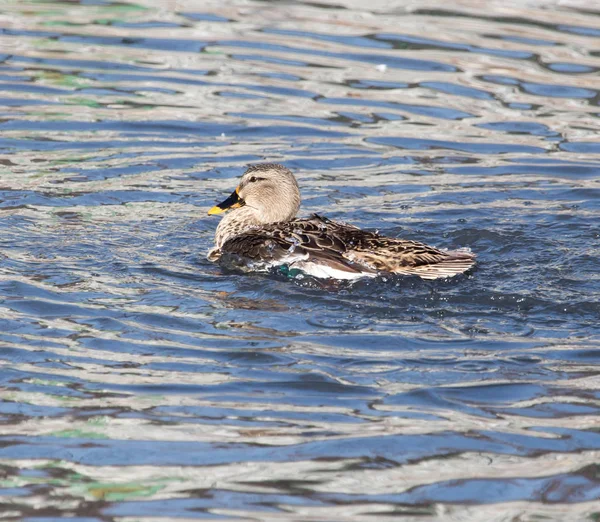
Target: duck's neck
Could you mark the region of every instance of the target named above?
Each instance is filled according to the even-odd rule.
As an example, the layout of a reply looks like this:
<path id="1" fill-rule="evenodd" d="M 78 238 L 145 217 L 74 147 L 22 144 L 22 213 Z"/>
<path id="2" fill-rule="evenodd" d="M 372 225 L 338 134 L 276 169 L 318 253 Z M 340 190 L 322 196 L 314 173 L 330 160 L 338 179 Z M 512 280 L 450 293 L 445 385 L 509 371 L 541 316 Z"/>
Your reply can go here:
<path id="1" fill-rule="evenodd" d="M 232 237 L 239 235 L 250 229 L 254 228 L 262 224 L 269 223 L 261 219 L 257 212 L 251 207 L 244 206 L 244 207 L 229 211 L 220 221 L 215 233 L 215 238 L 216 248 L 220 249 L 225 242 Z"/>

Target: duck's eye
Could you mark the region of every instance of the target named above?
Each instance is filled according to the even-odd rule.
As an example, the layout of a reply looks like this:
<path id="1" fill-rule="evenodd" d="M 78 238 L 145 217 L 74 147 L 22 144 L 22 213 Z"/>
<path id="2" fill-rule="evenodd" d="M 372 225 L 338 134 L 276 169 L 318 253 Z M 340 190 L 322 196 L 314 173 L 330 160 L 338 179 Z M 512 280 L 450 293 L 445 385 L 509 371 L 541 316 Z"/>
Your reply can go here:
<path id="1" fill-rule="evenodd" d="M 249 178 L 249 182 L 251 182 L 252 183 L 260 180 L 264 178 L 255 177 L 257 176 L 253 176 Z"/>

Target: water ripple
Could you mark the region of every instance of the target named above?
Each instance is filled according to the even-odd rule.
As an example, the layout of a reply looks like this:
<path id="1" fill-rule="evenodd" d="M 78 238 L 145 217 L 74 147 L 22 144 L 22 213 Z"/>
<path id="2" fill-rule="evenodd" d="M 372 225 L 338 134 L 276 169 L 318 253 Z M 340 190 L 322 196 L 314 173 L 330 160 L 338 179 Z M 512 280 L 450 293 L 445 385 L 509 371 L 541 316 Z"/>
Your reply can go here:
<path id="1" fill-rule="evenodd" d="M 600 302 L 598 92 L 597 13 L 588 8 L 540 2 L 524 6 L 466 1 L 453 10 L 436 0 L 418 8 L 387 4 L 245 2 L 165 5 L 149 2 L 8 2 L 2 5 L 0 184 L 0 346 L 2 350 L 0 417 L 0 510 L 5 518 L 36 521 L 69 518 L 83 521 L 224 518 L 356 520 L 373 516 L 419 520 L 591 520 L 597 518 L 599 434 L 597 430 Z M 448 249 L 467 246 L 479 255 L 474 272 L 445 282 L 395 276 L 342 284 L 279 273 L 268 276 L 231 273 L 207 261 L 216 223 L 205 211 L 231 191 L 247 163 L 280 161 L 297 173 L 304 209 L 394 236 L 423 241 Z"/>

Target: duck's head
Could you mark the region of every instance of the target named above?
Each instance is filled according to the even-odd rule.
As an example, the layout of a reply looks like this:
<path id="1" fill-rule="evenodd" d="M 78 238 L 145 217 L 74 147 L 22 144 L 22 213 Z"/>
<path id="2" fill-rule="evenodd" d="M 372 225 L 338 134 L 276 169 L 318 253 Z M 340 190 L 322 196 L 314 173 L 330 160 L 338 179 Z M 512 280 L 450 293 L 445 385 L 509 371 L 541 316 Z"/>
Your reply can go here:
<path id="1" fill-rule="evenodd" d="M 296 179 L 290 170 L 281 165 L 268 163 L 250 166 L 243 175 L 239 184 L 231 195 L 225 200 L 209 210 L 208 215 L 220 214 L 230 209 L 237 209 L 244 206 L 244 214 L 251 214 L 257 223 L 267 223 L 289 221 L 295 217 L 300 207 L 300 193 Z"/>

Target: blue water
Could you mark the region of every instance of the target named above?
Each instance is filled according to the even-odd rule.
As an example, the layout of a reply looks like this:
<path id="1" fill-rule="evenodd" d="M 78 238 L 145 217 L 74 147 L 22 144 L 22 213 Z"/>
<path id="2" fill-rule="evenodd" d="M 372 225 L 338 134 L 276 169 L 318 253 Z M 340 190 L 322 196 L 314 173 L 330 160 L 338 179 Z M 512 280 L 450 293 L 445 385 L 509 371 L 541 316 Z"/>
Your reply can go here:
<path id="1" fill-rule="evenodd" d="M 600 164 L 598 91 L 600 12 L 540 1 L 525 7 L 464 2 L 455 8 L 434 0 L 411 11 L 409 4 L 280 2 L 27 2 L 11 0 L 2 4 L 0 83 L 0 380 L 0 518 L 40 522 L 65 518 L 88 522 L 221 518 L 263 520 L 596 520 L 599 516 Z M 342 284 L 282 273 L 269 276 L 232 273 L 205 260 L 219 219 L 205 213 L 232 190 L 246 165 L 264 161 L 283 163 L 295 172 L 302 190 L 304 214 L 317 213 L 365 228 L 446 248 L 468 247 L 479 256 L 477 268 L 467 275 L 437 282 L 397 276 Z"/>

